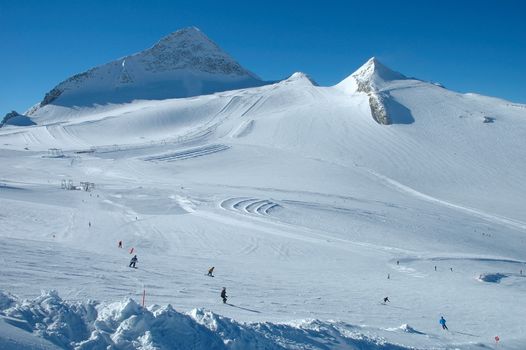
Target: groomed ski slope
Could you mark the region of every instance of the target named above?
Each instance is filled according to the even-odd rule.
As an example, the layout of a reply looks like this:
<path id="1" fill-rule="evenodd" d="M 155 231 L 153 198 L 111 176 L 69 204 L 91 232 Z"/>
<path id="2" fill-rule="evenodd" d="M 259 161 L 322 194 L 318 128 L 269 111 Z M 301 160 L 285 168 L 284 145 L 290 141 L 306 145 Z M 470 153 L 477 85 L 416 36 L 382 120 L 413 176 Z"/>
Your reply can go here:
<path id="1" fill-rule="evenodd" d="M 171 304 L 176 311 L 167 311 L 184 324 L 204 324 L 196 312 L 215 319 L 221 315 L 246 324 L 240 325 L 241 333 L 191 327 L 197 339 L 232 348 L 250 348 L 262 336 L 276 348 L 374 348 L 474 349 L 493 348 L 498 334 L 501 349 L 521 349 L 526 343 L 522 297 L 526 289 L 526 260 L 525 171 L 526 107 L 509 102 L 470 94 L 458 94 L 424 82 L 408 79 L 382 82 L 381 88 L 410 112 L 413 123 L 378 125 L 371 117 L 367 95 L 334 87 L 318 87 L 299 73 L 286 81 L 266 86 L 183 99 L 144 101 L 88 108 L 45 106 L 32 118 L 39 126 L 0 128 L 0 183 L 2 263 L 2 289 L 23 298 L 31 298 L 28 308 L 37 308 L 41 289 L 59 291 L 42 296 L 65 306 L 97 299 L 99 314 L 130 306 L 134 310 L 107 328 L 85 320 L 88 331 L 59 343 L 48 336 L 58 347 L 77 346 L 97 331 L 108 335 L 103 346 L 169 348 L 170 336 L 158 334 L 149 321 L 127 333 L 116 331 L 157 310 Z M 97 188 L 90 192 L 61 190 L 61 179 L 95 182 Z M 139 259 L 137 270 L 127 268 L 132 246 Z M 53 147 L 62 148 L 65 157 L 49 159 L 47 149 Z M 224 285 L 232 305 L 222 305 L 218 294 Z M 144 290 L 149 311 L 141 310 L 129 298 L 140 304 Z M 448 321 L 449 333 L 441 330 L 437 321 L 443 315 Z M 204 276 L 210 266 L 215 266 L 216 278 Z M 10 309 L 3 310 L 10 317 L 23 317 Z M 391 301 L 385 306 L 380 301 L 387 295 Z M 119 240 L 124 240 L 124 249 L 116 248 Z M 484 117 L 494 118 L 494 123 L 484 123 Z M 270 322 L 264 327 L 253 322 Z"/>

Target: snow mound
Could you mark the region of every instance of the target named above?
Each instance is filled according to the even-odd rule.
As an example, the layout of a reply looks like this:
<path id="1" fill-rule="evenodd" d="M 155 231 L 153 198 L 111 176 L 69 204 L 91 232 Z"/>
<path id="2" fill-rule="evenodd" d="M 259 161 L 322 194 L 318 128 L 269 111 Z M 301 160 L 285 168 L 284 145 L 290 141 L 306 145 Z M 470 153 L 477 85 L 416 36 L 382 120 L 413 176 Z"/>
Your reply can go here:
<path id="1" fill-rule="evenodd" d="M 18 300 L 2 292 L 0 296 L 3 313 L 12 320 L 9 324 L 16 329 L 24 325 L 24 330 L 29 331 L 64 349 L 236 349 L 328 349 L 332 348 L 345 349 L 355 349 L 359 348 L 399 350 L 409 349 L 386 342 L 383 338 L 373 338 L 360 333 L 360 328 L 341 323 L 306 320 L 282 324 L 268 323 L 240 323 L 207 310 L 195 309 L 186 314 L 177 311 L 170 305 L 162 306 L 154 305 L 144 309 L 131 299 L 108 304 L 100 304 L 92 301 L 82 302 L 70 302 L 62 300 L 56 291 L 48 291 L 33 300 Z"/>
<path id="2" fill-rule="evenodd" d="M 16 297 L 12 295 L 11 294 L 0 290 L 0 310 L 3 310 L 8 308 L 14 305 L 16 301 Z"/>
<path id="3" fill-rule="evenodd" d="M 417 334 L 426 334 L 424 333 L 419 331 L 407 324 L 402 324 L 400 327 L 396 328 L 391 328 L 387 330 L 392 331 L 402 331 L 406 333 Z"/>

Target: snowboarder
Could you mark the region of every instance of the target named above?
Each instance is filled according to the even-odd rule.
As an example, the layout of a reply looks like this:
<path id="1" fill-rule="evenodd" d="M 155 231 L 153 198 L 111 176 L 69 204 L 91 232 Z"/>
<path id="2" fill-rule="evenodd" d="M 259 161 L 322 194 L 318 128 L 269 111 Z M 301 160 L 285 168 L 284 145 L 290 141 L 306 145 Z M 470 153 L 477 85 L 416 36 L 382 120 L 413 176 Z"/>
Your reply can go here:
<path id="1" fill-rule="evenodd" d="M 383 298 L 383 300 L 384 304 L 391 301 L 389 299 L 387 296 Z"/>
<path id="2" fill-rule="evenodd" d="M 439 321 L 439 323 L 442 327 L 442 329 L 447 330 L 448 330 L 448 327 L 446 325 L 446 321 L 443 317 L 442 315 Z"/>
<path id="3" fill-rule="evenodd" d="M 122 240 L 119 240 L 118 244 L 118 248 L 122 248 Z"/>
<path id="4" fill-rule="evenodd" d="M 226 303 L 227 301 L 226 289 L 227 288 L 223 287 L 221 293 L 221 297 L 223 301 L 223 303 Z"/>
<path id="5" fill-rule="evenodd" d="M 135 256 L 131 259 L 129 266 L 130 267 L 136 268 L 136 264 L 138 260 L 137 255 L 133 255 Z"/>
<path id="6" fill-rule="evenodd" d="M 214 277 L 213 272 L 215 267 L 211 267 L 208 271 L 208 274 L 207 275 L 211 277 Z"/>

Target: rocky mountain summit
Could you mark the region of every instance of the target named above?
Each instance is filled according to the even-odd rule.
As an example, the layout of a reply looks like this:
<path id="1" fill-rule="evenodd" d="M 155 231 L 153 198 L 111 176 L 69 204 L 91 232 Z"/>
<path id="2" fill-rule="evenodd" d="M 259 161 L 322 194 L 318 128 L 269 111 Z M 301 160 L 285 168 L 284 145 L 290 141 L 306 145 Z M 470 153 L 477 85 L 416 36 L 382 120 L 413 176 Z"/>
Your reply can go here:
<path id="1" fill-rule="evenodd" d="M 197 28 L 189 27 L 170 34 L 148 49 L 119 59 L 75 75 L 63 81 L 48 92 L 40 103 L 30 110 L 28 114 L 32 114 L 38 109 L 51 104 L 70 107 L 112 103 L 123 103 L 138 99 L 160 99 L 195 96 L 228 90 L 264 85 L 257 76 L 244 68 Z"/>

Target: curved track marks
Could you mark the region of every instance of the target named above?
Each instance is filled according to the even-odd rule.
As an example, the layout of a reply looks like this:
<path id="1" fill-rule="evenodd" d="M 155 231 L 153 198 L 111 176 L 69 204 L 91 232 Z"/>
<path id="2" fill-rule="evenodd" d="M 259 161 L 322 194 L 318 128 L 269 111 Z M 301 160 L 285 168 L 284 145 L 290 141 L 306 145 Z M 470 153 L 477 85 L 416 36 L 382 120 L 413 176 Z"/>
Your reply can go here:
<path id="1" fill-rule="evenodd" d="M 220 206 L 224 209 L 249 214 L 253 214 L 267 216 L 271 214 L 275 210 L 282 207 L 282 206 L 270 200 L 265 200 L 253 198 L 241 198 L 237 197 L 227 199 L 221 202 Z"/>
<path id="2" fill-rule="evenodd" d="M 183 150 L 176 152 L 164 154 L 143 158 L 143 160 L 148 161 L 162 161 L 169 162 L 188 159 L 194 158 L 211 154 L 226 150 L 230 148 L 230 146 L 219 144 L 214 144 L 212 145 L 207 145 Z"/>

